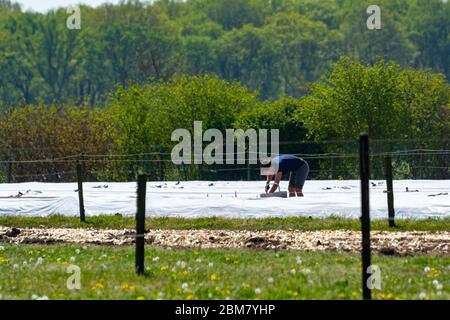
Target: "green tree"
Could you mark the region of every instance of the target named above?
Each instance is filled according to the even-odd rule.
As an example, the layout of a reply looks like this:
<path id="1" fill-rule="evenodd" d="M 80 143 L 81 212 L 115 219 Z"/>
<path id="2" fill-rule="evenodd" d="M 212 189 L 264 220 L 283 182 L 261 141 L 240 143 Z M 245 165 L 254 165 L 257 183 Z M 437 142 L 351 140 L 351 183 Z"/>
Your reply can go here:
<path id="1" fill-rule="evenodd" d="M 449 34 L 450 16 L 450 2 L 446 2 L 439 0 L 413 1 L 406 16 L 406 22 L 408 26 L 409 37 L 416 46 L 418 53 L 415 60 L 414 66 L 422 68 L 430 68 L 436 71 L 443 72 L 450 80 L 450 38 Z"/>

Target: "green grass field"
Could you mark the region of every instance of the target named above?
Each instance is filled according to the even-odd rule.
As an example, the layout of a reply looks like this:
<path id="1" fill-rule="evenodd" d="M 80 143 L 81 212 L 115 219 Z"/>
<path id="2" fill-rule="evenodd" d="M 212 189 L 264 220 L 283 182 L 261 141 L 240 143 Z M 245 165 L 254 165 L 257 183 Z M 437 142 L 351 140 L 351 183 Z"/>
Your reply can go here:
<path id="1" fill-rule="evenodd" d="M 194 219 L 184 218 L 146 218 L 146 227 L 156 229 L 218 229 L 241 230 L 274 230 L 278 229 L 291 230 L 339 230 L 343 229 L 354 230 L 360 230 L 360 222 L 356 219 L 349 219 L 334 217 L 321 219 L 302 217 L 285 218 L 245 219 L 228 219 L 211 217 L 213 218 L 198 218 Z M 87 223 L 81 223 L 78 218 L 72 217 L 66 217 L 59 215 L 55 215 L 48 217 L 0 217 L 0 226 L 17 227 L 59 227 L 88 228 L 92 227 L 99 228 L 135 228 L 135 221 L 134 217 L 111 216 L 101 216 L 87 217 Z M 397 220 L 397 228 L 389 228 L 387 220 L 378 220 L 372 221 L 372 230 L 403 231 L 445 231 L 450 230 L 450 218 L 443 219 L 409 220 Z"/>
<path id="2" fill-rule="evenodd" d="M 52 299 L 302 299 L 361 299 L 360 254 L 320 252 L 272 251 L 209 249 L 166 249 L 146 245 L 146 275 L 137 277 L 134 272 L 134 247 L 86 246 L 72 244 L 50 245 L 13 245 L 0 242 L 0 299 L 33 299 L 41 297 Z M 382 283 L 381 290 L 373 290 L 375 299 L 450 299 L 450 256 L 417 256 L 411 257 L 373 256 L 372 263 L 380 266 Z M 241 219 L 204 218 L 194 219 L 170 218 L 147 218 L 146 228 L 161 229 L 295 230 L 360 230 L 359 220 L 331 217 L 324 219 L 297 218 Z M 31 227 L 111 228 L 135 228 L 135 217 L 110 216 L 87 217 L 87 223 L 80 223 L 78 218 L 56 215 L 49 217 L 0 217 L 0 226 L 24 228 Z M 450 219 L 429 219 L 425 220 L 399 220 L 397 228 L 389 228 L 386 221 L 372 221 L 372 230 L 407 231 L 450 231 Z M 81 271 L 81 290 L 69 290 L 66 286 L 66 280 L 72 275 L 66 271 L 70 265 L 79 266 Z"/>
<path id="3" fill-rule="evenodd" d="M 137 277 L 134 272 L 134 247 L 83 246 L 70 244 L 49 246 L 0 244 L 0 294 L 2 299 L 29 299 L 42 297 L 52 299 L 258 299 L 360 299 L 360 256 L 353 254 L 285 251 L 281 252 L 245 250 L 171 250 L 146 246 L 146 275 Z M 450 299 L 450 258 L 422 256 L 414 257 L 396 257 L 374 256 L 372 263 L 378 265 L 381 271 L 381 290 L 373 290 L 374 298 L 381 299 Z M 81 271 L 81 290 L 69 290 L 65 285 L 70 275 L 66 269 L 71 265 L 79 266 Z"/>

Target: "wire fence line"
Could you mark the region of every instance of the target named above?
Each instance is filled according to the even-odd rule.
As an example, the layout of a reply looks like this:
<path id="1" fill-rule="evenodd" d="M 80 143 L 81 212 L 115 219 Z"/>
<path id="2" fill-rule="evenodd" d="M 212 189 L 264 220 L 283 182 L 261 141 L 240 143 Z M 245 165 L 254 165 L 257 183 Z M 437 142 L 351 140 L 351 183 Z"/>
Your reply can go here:
<path id="1" fill-rule="evenodd" d="M 0 160 L 0 164 L 11 164 L 32 163 L 63 163 L 86 162 L 113 161 L 124 162 L 173 162 L 171 159 L 112 159 L 110 158 L 125 157 L 142 157 L 155 155 L 164 156 L 172 155 L 171 153 L 157 152 L 153 152 L 151 153 L 119 154 L 113 154 L 93 155 L 85 154 L 73 155 L 51 159 L 16 160 Z M 450 155 L 450 150 L 417 149 L 407 150 L 388 152 L 371 153 L 371 157 L 384 156 L 399 156 L 422 155 Z M 335 159 L 342 158 L 356 158 L 360 156 L 355 153 L 346 154 L 332 153 L 319 153 L 315 154 L 299 153 L 293 153 L 293 155 L 304 158 L 315 159 L 320 159 L 331 158 Z M 234 155 L 233 159 L 240 155 L 260 154 L 257 152 L 253 152 L 250 151 L 246 152 L 218 153 L 213 156 L 217 157 Z"/>
<path id="2" fill-rule="evenodd" d="M 258 164 L 249 163 L 249 156 L 256 153 L 247 151 L 243 152 L 236 151 L 232 153 L 219 153 L 214 156 L 224 159 L 223 164 L 174 164 L 171 158 L 171 153 L 165 152 L 153 152 L 122 154 L 76 154 L 53 158 L 14 160 L 0 159 L 0 182 L 21 182 L 28 181 L 59 182 L 74 181 L 76 177 L 75 164 L 80 163 L 84 166 L 85 180 L 90 181 L 129 181 L 134 180 L 138 172 L 146 172 L 152 180 L 251 180 L 260 179 Z M 446 149 L 417 148 L 411 149 L 375 152 L 371 153 L 373 178 L 382 178 L 384 174 L 383 169 L 383 160 L 387 155 L 393 159 L 394 173 L 397 179 L 446 179 L 450 178 L 449 162 L 450 158 L 450 150 Z M 347 153 L 330 152 L 318 153 L 294 153 L 293 154 L 303 158 L 310 163 L 310 179 L 358 179 L 358 153 Z M 226 164 L 224 157 L 232 155 L 234 160 L 245 154 L 245 163 Z"/>
<path id="3" fill-rule="evenodd" d="M 69 150 L 54 147 L 46 148 L 23 147 L 17 148 L 0 148 L 0 182 L 23 182 L 28 181 L 61 182 L 75 181 L 77 177 L 75 168 L 77 163 L 82 164 L 85 181 L 135 181 L 138 172 L 148 173 L 150 179 L 156 181 L 169 180 L 252 180 L 261 179 L 258 162 L 250 163 L 249 158 L 259 161 L 260 153 L 246 145 L 246 150 L 236 148 L 230 153 L 224 143 L 217 153 L 211 154 L 216 159 L 222 159 L 223 163 L 208 164 L 176 164 L 171 160 L 172 149 L 167 146 L 148 145 L 139 150 L 132 150 L 113 152 L 101 146 L 97 149 L 83 151 L 83 146 L 75 145 Z M 435 139 L 371 139 L 371 166 L 372 178 L 379 179 L 384 177 L 384 158 L 390 156 L 393 161 L 394 175 L 396 179 L 449 179 L 450 141 Z M 309 164 L 310 168 L 309 179 L 355 179 L 359 178 L 358 159 L 358 139 L 336 140 L 319 141 L 280 141 L 279 154 L 291 154 L 304 158 Z M 227 163 L 227 159 L 233 159 L 234 164 Z M 267 151 L 272 151 L 271 145 L 267 145 Z M 210 144 L 204 141 L 204 146 Z M 194 157 L 193 151 L 190 158 Z"/>

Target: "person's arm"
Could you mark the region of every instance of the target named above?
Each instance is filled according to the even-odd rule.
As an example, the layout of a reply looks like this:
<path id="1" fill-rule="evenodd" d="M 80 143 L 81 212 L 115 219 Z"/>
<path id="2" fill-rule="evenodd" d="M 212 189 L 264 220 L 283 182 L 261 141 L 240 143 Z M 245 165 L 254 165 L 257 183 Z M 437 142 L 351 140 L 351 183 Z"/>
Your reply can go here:
<path id="1" fill-rule="evenodd" d="M 266 194 L 269 191 L 270 187 L 270 183 L 272 179 L 272 175 L 267 175 L 265 190 Z"/>
<path id="2" fill-rule="evenodd" d="M 273 193 L 278 189 L 280 181 L 281 181 L 282 176 L 282 172 L 278 172 L 275 176 L 274 183 L 272 187 L 269 192 L 269 193 Z"/>

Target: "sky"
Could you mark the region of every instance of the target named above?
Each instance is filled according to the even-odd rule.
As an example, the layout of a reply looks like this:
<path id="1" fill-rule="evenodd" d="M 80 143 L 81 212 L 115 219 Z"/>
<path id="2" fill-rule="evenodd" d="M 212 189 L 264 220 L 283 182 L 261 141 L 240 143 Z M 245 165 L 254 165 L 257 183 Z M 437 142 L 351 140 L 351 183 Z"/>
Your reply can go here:
<path id="1" fill-rule="evenodd" d="M 12 2 L 17 2 L 22 5 L 22 9 L 26 11 L 30 10 L 38 12 L 44 13 L 51 9 L 55 9 L 59 7 L 67 7 L 71 5 L 80 4 L 86 4 L 94 7 L 106 2 L 111 3 L 118 3 L 120 0 L 17 0 Z"/>

